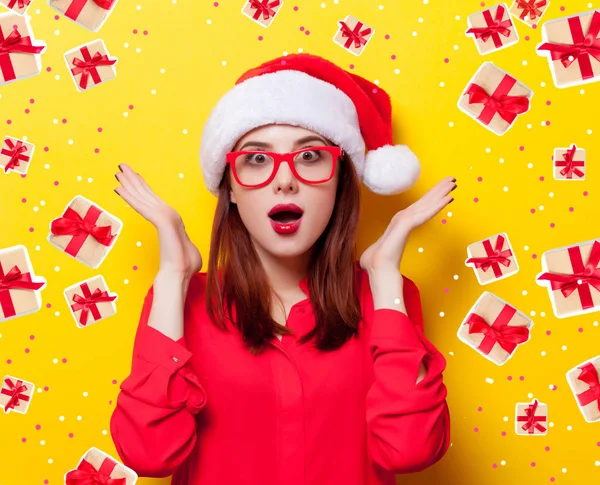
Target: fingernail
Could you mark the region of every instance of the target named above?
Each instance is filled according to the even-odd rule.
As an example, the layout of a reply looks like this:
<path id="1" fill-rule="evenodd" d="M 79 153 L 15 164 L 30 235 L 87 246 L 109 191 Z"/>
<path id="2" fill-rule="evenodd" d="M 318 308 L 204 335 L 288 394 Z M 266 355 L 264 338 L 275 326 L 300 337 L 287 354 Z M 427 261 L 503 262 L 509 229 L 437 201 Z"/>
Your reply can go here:
<path id="1" fill-rule="evenodd" d="M 121 164 L 118 165 L 119 170 L 121 170 L 122 172 Z"/>
<path id="2" fill-rule="evenodd" d="M 452 203 L 454 200 L 454 198 L 452 198 L 449 203 Z"/>
<path id="3" fill-rule="evenodd" d="M 457 182 L 455 181 L 458 179 L 454 178 L 452 180 L 453 182 Z"/>
<path id="4" fill-rule="evenodd" d="M 456 186 L 452 188 L 451 191 L 455 190 L 458 186 L 459 185 L 454 185 Z"/>
<path id="5" fill-rule="evenodd" d="M 114 175 L 117 180 L 118 180 L 117 174 Z"/>

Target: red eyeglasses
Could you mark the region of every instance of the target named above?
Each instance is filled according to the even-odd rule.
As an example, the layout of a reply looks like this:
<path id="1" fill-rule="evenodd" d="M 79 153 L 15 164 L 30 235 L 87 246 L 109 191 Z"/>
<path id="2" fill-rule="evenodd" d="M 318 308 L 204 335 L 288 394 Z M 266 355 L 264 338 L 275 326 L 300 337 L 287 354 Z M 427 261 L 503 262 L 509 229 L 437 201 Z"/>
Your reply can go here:
<path id="1" fill-rule="evenodd" d="M 278 153 L 266 151 L 242 151 L 230 152 L 226 154 L 226 162 L 230 165 L 236 181 L 242 186 L 250 188 L 257 188 L 269 184 L 275 176 L 282 162 L 287 162 L 294 176 L 301 181 L 308 184 L 317 184 L 327 182 L 334 176 L 337 162 L 344 152 L 339 146 L 314 146 L 287 153 Z"/>

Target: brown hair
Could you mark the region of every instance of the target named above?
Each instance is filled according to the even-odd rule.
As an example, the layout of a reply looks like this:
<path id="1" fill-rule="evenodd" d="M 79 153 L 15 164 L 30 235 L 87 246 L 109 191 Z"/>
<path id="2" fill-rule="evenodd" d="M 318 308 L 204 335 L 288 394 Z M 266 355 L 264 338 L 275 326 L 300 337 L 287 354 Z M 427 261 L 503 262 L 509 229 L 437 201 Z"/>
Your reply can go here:
<path id="1" fill-rule="evenodd" d="M 206 304 L 209 317 L 216 324 L 225 329 L 224 301 L 227 302 L 228 317 L 239 330 L 244 342 L 254 354 L 260 353 L 268 338 L 275 337 L 275 330 L 282 334 L 293 334 L 292 330 L 276 322 L 271 315 L 272 291 L 268 283 L 267 277 L 246 228 L 241 219 L 236 205 L 230 202 L 229 164 L 226 170 L 220 183 L 218 200 L 212 230 L 207 277 Z M 344 153 L 341 161 L 335 205 L 328 225 L 313 246 L 310 265 L 309 293 L 316 324 L 313 330 L 300 338 L 299 342 L 303 344 L 314 338 L 316 348 L 325 351 L 337 349 L 358 332 L 358 325 L 361 319 L 360 301 L 355 291 L 354 263 L 360 204 L 360 183 L 350 158 Z M 236 321 L 233 322 L 232 304 L 235 304 Z M 221 281 L 218 276 L 219 267 L 222 272 Z"/>

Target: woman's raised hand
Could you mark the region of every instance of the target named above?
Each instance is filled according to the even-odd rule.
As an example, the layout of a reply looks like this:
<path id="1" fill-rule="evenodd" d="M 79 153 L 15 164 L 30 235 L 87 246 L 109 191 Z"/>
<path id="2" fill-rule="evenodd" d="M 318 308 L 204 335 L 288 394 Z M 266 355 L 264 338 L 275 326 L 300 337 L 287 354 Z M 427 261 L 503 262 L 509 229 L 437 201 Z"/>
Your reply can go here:
<path id="1" fill-rule="evenodd" d="M 140 175 L 123 162 L 119 167 L 120 171 L 114 175 L 121 185 L 115 189 L 116 193 L 123 198 L 125 202 L 157 228 L 160 248 L 160 271 L 166 273 L 175 273 L 188 279 L 202 268 L 202 258 L 198 249 L 191 241 L 187 234 L 180 214 L 156 195 Z"/>

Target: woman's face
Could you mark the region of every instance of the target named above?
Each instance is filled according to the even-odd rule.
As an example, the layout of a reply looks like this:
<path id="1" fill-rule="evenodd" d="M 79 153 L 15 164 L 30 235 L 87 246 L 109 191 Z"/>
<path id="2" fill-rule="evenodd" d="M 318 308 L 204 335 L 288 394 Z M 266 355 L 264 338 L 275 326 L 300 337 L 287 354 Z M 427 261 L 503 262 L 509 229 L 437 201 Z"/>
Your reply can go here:
<path id="1" fill-rule="evenodd" d="M 248 188 L 238 184 L 230 169 L 228 174 L 231 186 L 230 197 L 231 202 L 236 204 L 241 218 L 259 254 L 266 252 L 278 258 L 292 258 L 306 254 L 324 231 L 330 219 L 334 207 L 339 176 L 340 164 L 337 159 L 335 174 L 332 179 L 324 183 L 316 184 L 306 184 L 295 177 L 288 163 L 282 162 L 272 181 L 261 188 Z M 314 132 L 297 126 L 278 124 L 271 124 L 254 129 L 238 140 L 232 151 L 251 150 L 259 150 L 284 153 L 317 146 L 332 145 L 330 141 Z M 270 210 L 278 204 L 296 204 L 304 211 L 298 228 L 294 233 L 279 233 L 273 226 L 273 221 L 269 216 Z M 249 160 L 253 165 L 266 162 L 263 156 Z M 315 152 L 305 156 L 309 161 L 317 156 Z"/>

